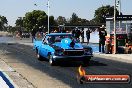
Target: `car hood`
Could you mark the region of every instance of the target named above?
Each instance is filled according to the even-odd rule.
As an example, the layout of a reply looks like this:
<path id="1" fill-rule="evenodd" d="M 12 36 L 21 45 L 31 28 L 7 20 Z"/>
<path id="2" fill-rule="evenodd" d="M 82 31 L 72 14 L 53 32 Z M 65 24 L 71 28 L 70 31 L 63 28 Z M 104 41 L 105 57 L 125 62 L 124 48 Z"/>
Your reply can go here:
<path id="1" fill-rule="evenodd" d="M 79 43 L 75 43 L 75 41 L 70 39 L 71 38 L 65 38 L 60 41 L 62 42 L 56 42 L 53 44 L 52 45 L 52 46 L 57 47 L 64 49 L 83 49 L 83 46 Z"/>

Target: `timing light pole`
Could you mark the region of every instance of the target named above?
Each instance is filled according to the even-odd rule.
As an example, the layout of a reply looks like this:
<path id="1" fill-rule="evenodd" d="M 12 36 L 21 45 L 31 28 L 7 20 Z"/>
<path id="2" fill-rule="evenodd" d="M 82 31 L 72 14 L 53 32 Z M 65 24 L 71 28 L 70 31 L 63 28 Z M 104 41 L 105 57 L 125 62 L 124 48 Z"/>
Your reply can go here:
<path id="1" fill-rule="evenodd" d="M 116 48 L 117 50 L 116 45 L 116 0 L 115 0 L 114 11 L 114 54 L 116 54 Z"/>
<path id="2" fill-rule="evenodd" d="M 47 3 L 48 7 L 48 35 L 50 33 L 49 26 L 49 9 L 50 7 L 49 3 L 50 5 L 49 0 L 48 1 L 48 5 Z"/>

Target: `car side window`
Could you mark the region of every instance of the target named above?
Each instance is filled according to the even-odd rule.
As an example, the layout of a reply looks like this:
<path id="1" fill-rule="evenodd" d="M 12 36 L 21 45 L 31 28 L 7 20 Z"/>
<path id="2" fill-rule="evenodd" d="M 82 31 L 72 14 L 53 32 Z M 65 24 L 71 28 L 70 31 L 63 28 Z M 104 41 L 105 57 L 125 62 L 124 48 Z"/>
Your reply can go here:
<path id="1" fill-rule="evenodd" d="M 48 44 L 49 44 L 53 43 L 52 36 L 47 36 L 46 39 Z"/>

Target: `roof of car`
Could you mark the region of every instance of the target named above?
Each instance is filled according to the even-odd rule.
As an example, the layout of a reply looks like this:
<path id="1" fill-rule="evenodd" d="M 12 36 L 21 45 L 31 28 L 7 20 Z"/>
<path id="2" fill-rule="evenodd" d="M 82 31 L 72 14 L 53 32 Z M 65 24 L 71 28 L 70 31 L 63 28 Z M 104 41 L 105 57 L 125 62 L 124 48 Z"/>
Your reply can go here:
<path id="1" fill-rule="evenodd" d="M 73 35 L 70 33 L 51 33 L 49 34 L 45 34 L 49 36 L 58 35 Z"/>

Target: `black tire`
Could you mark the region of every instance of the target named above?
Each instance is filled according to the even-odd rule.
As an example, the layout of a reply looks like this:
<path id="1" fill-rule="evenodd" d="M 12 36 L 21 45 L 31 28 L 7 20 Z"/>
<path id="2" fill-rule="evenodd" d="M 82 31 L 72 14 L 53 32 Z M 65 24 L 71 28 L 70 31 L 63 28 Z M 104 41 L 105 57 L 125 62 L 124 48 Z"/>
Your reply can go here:
<path id="1" fill-rule="evenodd" d="M 37 58 L 39 61 L 43 61 L 43 59 L 41 55 L 39 53 L 38 49 L 36 49 L 36 54 Z"/>
<path id="2" fill-rule="evenodd" d="M 53 60 L 52 55 L 48 55 L 49 63 L 51 66 L 55 66 L 56 62 L 55 64 L 55 60 Z"/>
<path id="3" fill-rule="evenodd" d="M 90 60 L 91 59 L 87 58 L 83 60 L 83 64 L 84 66 L 88 66 L 90 62 Z"/>

